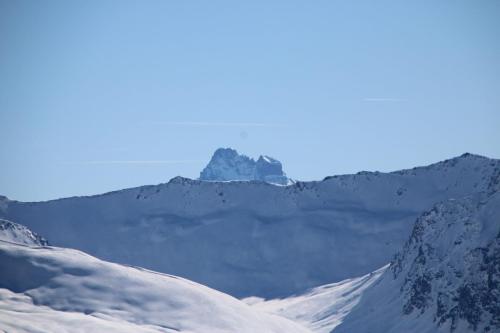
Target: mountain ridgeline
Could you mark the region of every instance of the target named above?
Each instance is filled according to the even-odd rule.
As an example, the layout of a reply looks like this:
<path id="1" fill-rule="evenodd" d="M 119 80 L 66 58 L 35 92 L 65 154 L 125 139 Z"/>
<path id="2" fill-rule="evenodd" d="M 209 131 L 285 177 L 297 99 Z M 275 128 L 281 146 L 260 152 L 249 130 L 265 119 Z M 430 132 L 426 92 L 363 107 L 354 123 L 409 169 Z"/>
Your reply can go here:
<path id="1" fill-rule="evenodd" d="M 41 202 L 21 202 L 0 198 L 0 217 L 23 224 L 48 238 L 54 245 L 79 249 L 103 259 L 182 276 L 238 297 L 257 296 L 266 298 L 289 296 L 310 288 L 370 273 L 390 262 L 394 254 L 400 250 L 412 233 L 414 223 L 420 216 L 440 202 L 488 192 L 500 172 L 500 161 L 470 154 L 427 166 L 389 173 L 371 172 L 328 177 L 321 181 L 299 182 L 286 186 L 278 186 L 257 180 L 228 182 L 194 180 L 178 177 L 165 184 L 128 189 L 95 196 L 70 198 Z M 422 310 L 411 300 L 406 307 L 410 315 Z M 442 316 L 453 316 L 453 303 L 447 302 Z M 405 294 L 410 300 L 413 286 L 407 283 Z"/>

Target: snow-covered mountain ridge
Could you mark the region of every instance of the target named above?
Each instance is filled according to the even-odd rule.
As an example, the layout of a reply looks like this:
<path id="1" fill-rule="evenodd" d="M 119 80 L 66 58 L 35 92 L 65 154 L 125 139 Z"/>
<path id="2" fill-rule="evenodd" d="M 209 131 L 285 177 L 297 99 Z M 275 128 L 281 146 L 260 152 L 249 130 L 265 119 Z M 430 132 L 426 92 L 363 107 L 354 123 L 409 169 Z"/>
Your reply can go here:
<path id="1" fill-rule="evenodd" d="M 361 301 L 334 332 L 368 332 L 372 333 L 385 332 L 429 332 L 500 332 L 500 194 L 498 190 L 500 182 L 500 173 L 490 181 L 486 192 L 473 194 L 459 199 L 450 199 L 437 204 L 418 218 L 408 240 L 401 251 L 395 257 L 389 270 L 384 273 L 379 282 L 367 291 Z"/>
<path id="2" fill-rule="evenodd" d="M 462 198 L 450 199 L 438 203 L 419 217 L 414 224 L 412 232 L 404 246 L 395 256 L 389 268 L 385 267 L 366 276 L 318 287 L 304 293 L 286 298 L 263 301 L 252 297 L 245 301 L 256 308 L 292 319 L 318 333 L 336 332 L 405 333 L 417 333 L 500 332 L 500 192 L 500 171 L 491 179 L 484 192 L 472 194 Z"/>
<path id="3" fill-rule="evenodd" d="M 32 203 L 2 200 L 0 215 L 10 220 L 18 222 L 47 237 L 55 245 L 76 248 L 107 260 L 134 265 L 182 276 L 239 297 L 253 296 L 268 297 L 287 296 L 314 287 L 366 274 L 384 266 L 402 246 L 410 234 L 415 218 L 438 202 L 452 198 L 459 198 L 487 190 L 493 176 L 499 172 L 500 164 L 498 160 L 468 154 L 429 166 L 389 173 L 363 172 L 358 174 L 329 177 L 322 181 L 301 182 L 288 186 L 277 186 L 259 181 L 213 182 L 175 178 L 165 184 L 129 189 L 91 197 L 79 197 Z"/>

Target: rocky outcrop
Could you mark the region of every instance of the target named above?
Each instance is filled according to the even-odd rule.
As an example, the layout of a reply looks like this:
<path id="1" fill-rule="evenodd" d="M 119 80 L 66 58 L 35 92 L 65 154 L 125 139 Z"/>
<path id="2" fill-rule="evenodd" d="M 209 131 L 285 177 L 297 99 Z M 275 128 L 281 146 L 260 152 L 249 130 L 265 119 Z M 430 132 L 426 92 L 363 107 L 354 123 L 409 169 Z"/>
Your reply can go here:
<path id="1" fill-rule="evenodd" d="M 438 332 L 449 333 L 482 332 L 500 332 L 500 194 L 498 190 L 498 173 L 494 172 L 486 191 L 458 199 L 450 199 L 437 204 L 418 218 L 408 240 L 401 251 L 396 254 L 389 270 L 384 273 L 379 284 L 368 290 L 359 306 L 350 313 L 346 320 L 335 332 L 369 332 L 374 333 L 385 332 Z"/>
<path id="2" fill-rule="evenodd" d="M 209 163 L 200 174 L 200 180 L 211 181 L 247 181 L 254 180 L 277 184 L 285 185 L 290 182 L 283 171 L 281 162 L 268 156 L 260 156 L 257 161 L 244 155 L 240 154 L 235 150 L 230 148 L 218 148 L 215 152 Z"/>
<path id="3" fill-rule="evenodd" d="M 438 205 L 418 219 L 411 236 L 403 251 L 396 255 L 392 269 L 396 281 L 402 281 L 400 288 L 404 300 L 403 313 L 408 316 L 413 313 L 422 314 L 428 311 L 433 312 L 433 319 L 437 326 L 448 326 L 451 333 L 464 324 L 469 330 L 486 332 L 500 330 L 500 197 L 499 193 L 483 194 L 457 200 L 451 200 Z"/>
<path id="4" fill-rule="evenodd" d="M 48 241 L 44 238 L 33 232 L 24 226 L 7 220 L 0 219 L 0 240 L 21 244 L 28 245 L 45 246 L 49 245 Z"/>

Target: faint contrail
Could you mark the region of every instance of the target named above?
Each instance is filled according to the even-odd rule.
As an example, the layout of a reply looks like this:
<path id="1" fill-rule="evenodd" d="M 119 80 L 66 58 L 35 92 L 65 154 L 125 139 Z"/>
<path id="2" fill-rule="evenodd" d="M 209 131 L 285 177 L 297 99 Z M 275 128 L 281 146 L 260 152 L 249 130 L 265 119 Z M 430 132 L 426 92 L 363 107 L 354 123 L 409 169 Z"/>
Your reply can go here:
<path id="1" fill-rule="evenodd" d="M 202 162 L 199 160 L 90 160 L 92 161 L 87 161 L 71 163 L 72 164 L 108 164 L 185 164 Z"/>
<path id="2" fill-rule="evenodd" d="M 406 99 L 396 98 L 364 98 L 363 101 L 368 102 L 401 102 L 406 101 Z"/>
<path id="3" fill-rule="evenodd" d="M 158 121 L 157 124 L 173 125 L 188 126 L 192 126 L 215 127 L 283 127 L 287 125 L 283 124 L 268 123 L 254 122 L 168 122 Z"/>

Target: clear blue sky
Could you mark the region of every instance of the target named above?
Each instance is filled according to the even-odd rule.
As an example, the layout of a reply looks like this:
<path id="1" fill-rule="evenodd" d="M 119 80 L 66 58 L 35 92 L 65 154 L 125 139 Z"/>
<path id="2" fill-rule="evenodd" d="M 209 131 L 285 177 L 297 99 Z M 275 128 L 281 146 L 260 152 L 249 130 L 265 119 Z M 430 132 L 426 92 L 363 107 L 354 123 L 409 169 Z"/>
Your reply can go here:
<path id="1" fill-rule="evenodd" d="M 500 158 L 500 1 L 102 1 L 28 1 L 0 0 L 0 194 L 19 200 L 42 200 L 72 195 L 95 194 L 115 189 L 164 182 L 177 175 L 196 178 L 217 147 L 232 147 L 253 157 L 263 153 L 282 160 L 289 177 L 304 180 L 320 179 L 328 175 L 369 170 L 387 171 L 421 165 L 469 152 Z"/>

